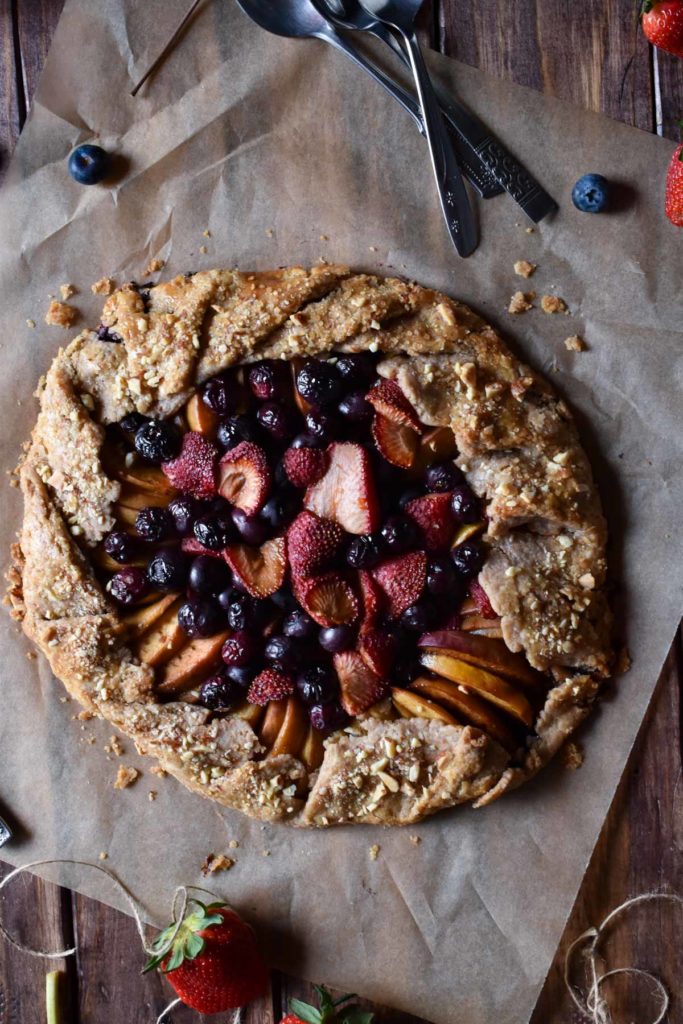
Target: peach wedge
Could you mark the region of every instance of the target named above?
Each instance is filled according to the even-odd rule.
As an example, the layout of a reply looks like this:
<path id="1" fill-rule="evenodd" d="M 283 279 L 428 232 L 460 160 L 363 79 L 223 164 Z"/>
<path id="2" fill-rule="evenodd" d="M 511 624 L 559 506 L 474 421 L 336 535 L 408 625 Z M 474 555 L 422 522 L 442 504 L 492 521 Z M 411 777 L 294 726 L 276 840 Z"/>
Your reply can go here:
<path id="1" fill-rule="evenodd" d="M 460 718 L 487 733 L 507 750 L 512 752 L 520 745 L 514 730 L 503 717 L 493 707 L 490 703 L 463 689 L 449 680 L 420 677 L 411 682 L 412 689 L 453 711 Z"/>
<path id="2" fill-rule="evenodd" d="M 503 678 L 470 663 L 445 654 L 425 652 L 421 657 L 421 664 L 429 670 L 466 688 L 475 690 L 483 697 L 495 704 L 531 729 L 534 721 L 534 712 L 527 698 Z"/>
<path id="3" fill-rule="evenodd" d="M 486 669 L 528 686 L 536 687 L 543 682 L 543 677 L 532 669 L 522 655 L 511 652 L 503 641 L 474 635 L 470 632 L 459 630 L 443 630 L 425 634 L 419 639 L 419 646 L 429 653 L 433 650 Z M 491 627 L 493 620 L 484 620 L 486 627 Z"/>

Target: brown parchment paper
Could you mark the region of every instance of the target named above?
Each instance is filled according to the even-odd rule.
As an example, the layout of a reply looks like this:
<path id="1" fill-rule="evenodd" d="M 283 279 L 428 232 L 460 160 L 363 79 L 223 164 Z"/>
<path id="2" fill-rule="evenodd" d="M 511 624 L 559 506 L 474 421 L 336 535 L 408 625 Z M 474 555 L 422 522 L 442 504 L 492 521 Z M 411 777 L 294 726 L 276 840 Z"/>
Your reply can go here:
<path id="1" fill-rule="evenodd" d="M 275 965 L 441 1022 L 521 1024 L 532 1010 L 681 612 L 681 235 L 663 218 L 660 188 L 672 145 L 435 56 L 433 66 L 518 154 L 561 202 L 560 214 L 527 235 L 525 217 L 506 196 L 479 205 L 483 243 L 469 261 L 456 258 L 441 223 L 425 149 L 410 120 L 377 88 L 321 43 L 282 41 L 259 31 L 227 0 L 211 0 L 201 8 L 178 48 L 137 100 L 128 96 L 133 81 L 178 21 L 186 0 L 68 0 L 33 108 L 0 197 L 1 447 L 3 468 L 11 468 L 36 415 L 31 393 L 66 334 L 41 323 L 49 293 L 73 281 L 84 323 L 96 323 L 100 302 L 88 288 L 102 274 L 139 279 L 150 255 L 168 260 L 167 273 L 235 263 L 246 269 L 328 259 L 410 276 L 472 304 L 566 395 L 577 413 L 611 520 L 613 573 L 623 588 L 618 612 L 635 662 L 584 730 L 586 765 L 575 774 L 554 766 L 538 780 L 484 811 L 458 810 L 406 831 L 354 828 L 316 833 L 262 825 L 193 797 L 172 780 L 158 780 L 127 743 L 122 762 L 142 768 L 142 778 L 126 792 L 111 788 L 118 762 L 102 751 L 111 731 L 100 722 L 81 724 L 41 660 L 30 662 L 16 625 L 1 617 L 0 800 L 19 835 L 1 854 L 13 863 L 51 856 L 96 860 L 101 850 L 157 922 L 165 919 L 174 885 L 198 882 L 206 853 L 231 852 L 237 864 L 210 884 L 260 926 Z M 65 161 L 71 147 L 95 135 L 127 163 L 116 187 L 81 188 L 67 177 Z M 600 218 L 576 213 L 568 197 L 575 178 L 593 169 L 625 184 L 621 209 Z M 517 319 L 504 311 L 516 289 L 560 293 L 572 315 L 548 316 L 537 309 Z M 64 869 L 50 876 L 121 908 L 118 894 L 80 870 Z M 5 487 L 0 539 L 6 552 L 21 516 L 17 493 Z M 530 283 L 514 275 L 511 264 L 522 257 L 539 265 Z M 562 341 L 577 332 L 587 339 L 588 352 L 569 353 Z M 375 863 L 368 858 L 371 844 L 382 847 Z"/>

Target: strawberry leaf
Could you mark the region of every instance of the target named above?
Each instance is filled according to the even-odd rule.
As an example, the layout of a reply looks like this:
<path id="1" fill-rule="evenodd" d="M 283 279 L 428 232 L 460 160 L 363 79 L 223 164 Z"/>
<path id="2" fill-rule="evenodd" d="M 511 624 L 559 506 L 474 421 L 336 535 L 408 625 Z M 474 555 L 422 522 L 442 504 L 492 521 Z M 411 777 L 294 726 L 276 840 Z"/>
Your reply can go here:
<path id="1" fill-rule="evenodd" d="M 341 1011 L 338 1018 L 339 1024 L 371 1024 L 374 1018 L 374 1014 L 364 1010 L 358 1006 L 349 1006 Z"/>
<path id="2" fill-rule="evenodd" d="M 290 1008 L 295 1015 L 306 1024 L 322 1024 L 322 1016 L 319 1010 L 309 1004 L 297 999 L 290 999 Z"/>
<path id="3" fill-rule="evenodd" d="M 163 970 L 163 974 L 167 974 L 178 968 L 183 962 L 185 958 L 182 945 L 178 944 L 174 949 L 170 959 Z"/>
<path id="4" fill-rule="evenodd" d="M 206 942 L 199 934 L 195 933 L 189 936 L 185 945 L 185 953 L 188 959 L 193 959 L 200 955 L 204 948 Z"/>

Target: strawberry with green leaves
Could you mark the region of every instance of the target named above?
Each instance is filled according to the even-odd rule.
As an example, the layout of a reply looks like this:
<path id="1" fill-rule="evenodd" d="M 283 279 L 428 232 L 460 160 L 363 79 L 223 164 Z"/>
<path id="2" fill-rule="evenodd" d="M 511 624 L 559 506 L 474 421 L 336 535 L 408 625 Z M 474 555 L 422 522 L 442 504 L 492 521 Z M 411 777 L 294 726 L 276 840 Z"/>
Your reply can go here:
<path id="1" fill-rule="evenodd" d="M 649 41 L 656 47 L 679 57 L 683 57 L 683 0 L 643 0 L 641 11 L 641 16 L 643 31 Z"/>
<path id="2" fill-rule="evenodd" d="M 319 1008 L 297 999 L 290 999 L 290 1012 L 281 1019 L 280 1024 L 371 1024 L 375 1016 L 355 1004 L 348 1005 L 348 1000 L 355 998 L 354 994 L 347 994 L 333 1001 L 330 993 L 323 986 L 314 986 L 319 1000 Z"/>
<path id="3" fill-rule="evenodd" d="M 683 227 L 683 144 L 679 144 L 672 155 L 667 173 L 665 197 L 665 212 L 668 219 L 676 226 Z M 679 126 L 683 128 L 683 121 L 679 121 Z"/>
<path id="4" fill-rule="evenodd" d="M 257 945 L 253 930 L 237 914 L 221 902 L 205 904 L 194 898 L 190 898 L 190 911 L 183 919 L 169 951 L 166 947 L 176 928 L 176 923 L 171 924 L 158 935 L 152 944 L 153 953 L 142 973 L 160 968 L 182 1001 L 198 1013 L 211 1014 L 242 1006 L 261 995 L 267 987 L 268 971 Z"/>

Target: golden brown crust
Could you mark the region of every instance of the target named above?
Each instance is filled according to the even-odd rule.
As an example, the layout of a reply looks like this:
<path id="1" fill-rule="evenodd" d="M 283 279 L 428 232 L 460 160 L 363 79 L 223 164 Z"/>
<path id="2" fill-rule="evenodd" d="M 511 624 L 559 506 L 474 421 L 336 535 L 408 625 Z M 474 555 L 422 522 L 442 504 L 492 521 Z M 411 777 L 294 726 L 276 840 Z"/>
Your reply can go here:
<path id="1" fill-rule="evenodd" d="M 587 713 L 610 663 L 609 618 L 603 593 L 605 528 L 595 487 L 570 414 L 546 383 L 507 350 L 497 334 L 470 310 L 440 294 L 403 281 L 351 274 L 346 267 L 323 266 L 250 274 L 217 269 L 152 287 L 148 297 L 131 285 L 115 291 L 105 302 L 102 321 L 119 343 L 99 340 L 95 332 L 83 331 L 54 361 L 41 394 L 41 409 L 21 471 L 25 519 L 10 578 L 10 598 L 28 636 L 42 649 L 55 673 L 79 701 L 132 737 L 138 746 L 195 792 L 257 817 L 311 826 L 351 823 L 405 824 L 468 799 L 484 804 L 539 770 Z M 382 721 L 368 716 L 327 740 L 321 769 L 309 775 L 302 762 L 285 755 L 265 759 L 254 731 L 243 719 L 220 718 L 187 703 L 156 703 L 153 669 L 138 663 L 123 641 L 119 615 L 98 582 L 84 552 L 109 530 L 120 485 L 105 476 L 100 457 L 104 426 L 133 410 L 167 416 L 179 410 L 197 383 L 239 361 L 368 348 L 385 353 L 379 372 L 397 380 L 425 423 L 453 427 L 461 465 L 475 491 L 487 501 L 489 557 L 480 577 L 499 616 L 508 647 L 525 652 L 532 665 L 552 672 L 556 681 L 536 722 L 536 736 L 522 764 L 510 765 L 509 755 L 479 730 L 420 719 Z"/>

